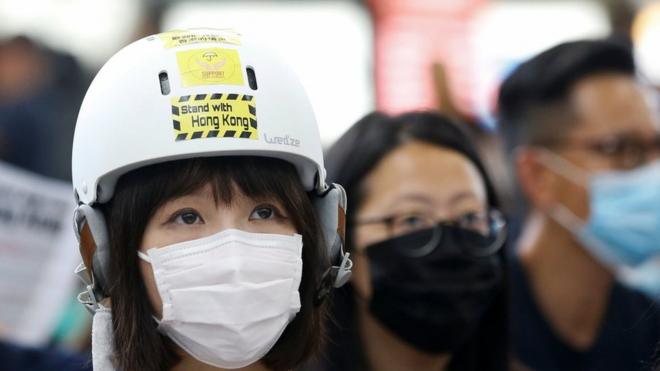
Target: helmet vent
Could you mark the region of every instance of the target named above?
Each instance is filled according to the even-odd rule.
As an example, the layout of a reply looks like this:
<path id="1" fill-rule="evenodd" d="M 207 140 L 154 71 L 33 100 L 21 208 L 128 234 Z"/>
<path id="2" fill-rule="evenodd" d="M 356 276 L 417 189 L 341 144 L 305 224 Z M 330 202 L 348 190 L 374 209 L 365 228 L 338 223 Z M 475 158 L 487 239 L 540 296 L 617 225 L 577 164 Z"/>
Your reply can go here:
<path id="1" fill-rule="evenodd" d="M 249 87 L 253 90 L 257 90 L 258 87 L 255 72 L 253 68 L 249 66 L 246 69 L 247 76 Z"/>
<path id="2" fill-rule="evenodd" d="M 162 95 L 167 95 L 171 92 L 170 86 L 169 79 L 168 75 L 166 71 L 161 71 L 158 76 L 160 85 L 160 88 Z"/>

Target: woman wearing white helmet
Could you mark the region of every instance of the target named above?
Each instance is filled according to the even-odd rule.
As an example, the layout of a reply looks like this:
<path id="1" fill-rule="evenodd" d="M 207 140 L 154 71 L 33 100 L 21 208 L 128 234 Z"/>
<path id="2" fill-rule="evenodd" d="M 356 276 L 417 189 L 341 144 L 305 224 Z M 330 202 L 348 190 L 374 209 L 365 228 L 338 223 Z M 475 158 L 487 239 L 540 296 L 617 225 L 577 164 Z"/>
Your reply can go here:
<path id="1" fill-rule="evenodd" d="M 202 29 L 162 33 L 135 42 L 113 56 L 94 79 L 80 108 L 73 148 L 73 182 L 79 206 L 74 217 L 83 262 L 77 271 L 85 280 L 88 288 L 78 298 L 95 312 L 93 334 L 94 368 L 123 370 L 206 369 L 285 370 L 297 366 L 318 349 L 322 333 L 323 299 L 329 290 L 344 283 L 350 274 L 350 261 L 342 249 L 345 194 L 339 185 L 326 185 L 320 142 L 314 116 L 304 91 L 292 72 L 262 47 L 232 31 Z"/>

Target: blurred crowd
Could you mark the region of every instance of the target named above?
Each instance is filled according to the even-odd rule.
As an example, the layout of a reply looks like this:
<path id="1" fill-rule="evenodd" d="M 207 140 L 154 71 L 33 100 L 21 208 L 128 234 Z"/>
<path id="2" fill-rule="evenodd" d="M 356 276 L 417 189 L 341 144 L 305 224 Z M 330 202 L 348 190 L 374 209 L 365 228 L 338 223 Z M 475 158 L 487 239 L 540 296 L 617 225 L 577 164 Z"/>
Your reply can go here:
<path id="1" fill-rule="evenodd" d="M 603 3 L 609 14 L 610 34 L 603 37 L 560 42 L 520 59 L 501 77 L 492 96 L 493 111 L 487 115 L 466 108 L 452 81 L 476 77 L 451 76 L 457 69 L 441 58 L 429 62 L 434 90 L 429 99 L 436 105 L 391 109 L 383 92 L 375 107 L 356 122 L 344 123 L 350 129 L 324 149 L 329 180 L 344 185 L 348 194 L 346 249 L 352 253 L 354 268 L 351 283 L 332 294 L 324 354 L 300 367 L 307 370 L 417 370 L 660 371 L 660 83 L 639 66 L 649 64 L 647 56 L 638 53 L 633 21 L 643 11 L 660 5 L 611 1 Z M 29 34 L 8 33 L 0 41 L 0 161 L 39 176 L 71 183 L 71 151 L 78 109 L 97 69 L 84 65 L 68 51 L 58 50 Z M 3 335 L 8 324 L 0 323 L 0 368 L 14 370 L 91 369 L 91 316 L 68 306 L 49 338 L 29 345 Z M 134 40 L 161 31 L 161 18 L 171 2 L 149 2 L 143 21 L 135 27 Z M 660 31 L 660 17 L 646 15 L 643 21 Z M 430 246 L 443 253 L 410 254 L 409 246 L 422 250 Z M 376 0 L 359 3 L 376 14 Z M 388 79 L 374 77 L 376 93 Z M 347 99 L 351 99 L 350 81 L 345 82 Z M 436 241 L 438 230 L 444 232 L 442 242 Z M 376 41 L 382 24 L 374 26 Z M 60 334 L 75 331 L 64 340 Z M 388 54 L 377 49 L 379 59 Z"/>

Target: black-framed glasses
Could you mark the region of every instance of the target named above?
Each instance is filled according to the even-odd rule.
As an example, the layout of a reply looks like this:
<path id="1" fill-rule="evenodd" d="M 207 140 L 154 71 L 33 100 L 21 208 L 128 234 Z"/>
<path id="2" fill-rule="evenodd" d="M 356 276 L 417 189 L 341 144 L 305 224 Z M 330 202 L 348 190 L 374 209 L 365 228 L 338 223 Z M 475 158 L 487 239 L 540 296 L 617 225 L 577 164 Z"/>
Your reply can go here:
<path id="1" fill-rule="evenodd" d="M 572 139 L 568 138 L 564 139 L 556 138 L 549 140 L 539 142 L 538 145 L 571 148 L 585 149 L 603 156 L 605 156 L 612 160 L 614 166 L 623 169 L 631 169 L 646 164 L 656 156 L 660 156 L 660 133 L 651 139 L 644 139 L 637 136 L 625 135 L 615 136 L 599 139 Z"/>
<path id="2" fill-rule="evenodd" d="M 506 238 L 506 224 L 503 216 L 498 210 L 492 209 L 485 212 L 470 212 L 452 220 L 439 221 L 430 215 L 421 213 L 400 213 L 378 218 L 365 219 L 356 221 L 355 225 L 385 224 L 388 232 L 388 239 L 417 233 L 418 237 L 415 241 L 414 246 L 410 246 L 410 256 L 425 256 L 435 249 L 445 235 L 451 231 L 462 249 L 471 255 L 478 257 L 492 255 L 501 248 Z M 433 233 L 419 233 L 427 230 Z"/>

